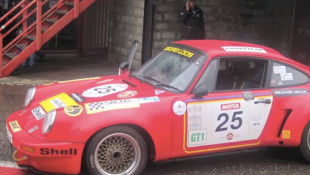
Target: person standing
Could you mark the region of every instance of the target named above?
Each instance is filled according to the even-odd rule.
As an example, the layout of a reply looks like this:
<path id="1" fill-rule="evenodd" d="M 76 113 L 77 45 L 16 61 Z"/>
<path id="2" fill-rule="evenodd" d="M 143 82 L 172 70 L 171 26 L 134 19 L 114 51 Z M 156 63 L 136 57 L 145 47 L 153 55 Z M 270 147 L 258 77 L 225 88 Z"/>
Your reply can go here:
<path id="1" fill-rule="evenodd" d="M 204 39 L 205 32 L 204 31 L 204 23 L 203 12 L 196 4 L 196 0 L 186 0 L 186 2 L 185 6 L 180 13 L 181 19 L 184 25 L 182 30 L 181 37 L 182 40 L 191 40 Z"/>

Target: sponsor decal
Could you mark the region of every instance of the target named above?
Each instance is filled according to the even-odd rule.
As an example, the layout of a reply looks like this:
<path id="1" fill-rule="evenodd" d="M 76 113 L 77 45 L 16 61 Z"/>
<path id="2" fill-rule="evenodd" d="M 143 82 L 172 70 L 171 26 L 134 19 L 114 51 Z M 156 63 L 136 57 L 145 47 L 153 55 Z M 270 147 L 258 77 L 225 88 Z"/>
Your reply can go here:
<path id="1" fill-rule="evenodd" d="M 123 92 L 122 92 L 117 95 L 119 99 L 120 98 L 129 98 L 133 97 L 137 95 L 137 91 L 125 91 Z"/>
<path id="2" fill-rule="evenodd" d="M 140 104 L 137 99 L 122 99 L 120 100 L 103 101 L 101 102 L 89 103 L 85 104 L 85 106 L 87 114 L 99 113 L 100 112 L 112 110 L 121 109 L 137 108 L 140 107 Z"/>
<path id="3" fill-rule="evenodd" d="M 90 77 L 92 78 L 87 78 L 77 79 L 65 81 L 63 81 L 57 82 L 61 84 L 64 83 L 74 82 L 78 81 L 89 80 L 99 79 L 101 77 Z"/>
<path id="4" fill-rule="evenodd" d="M 234 136 L 233 137 L 233 133 L 228 133 L 226 138 L 228 139 L 226 140 L 232 140 Z"/>
<path id="5" fill-rule="evenodd" d="M 82 93 L 82 96 L 87 97 L 93 98 L 94 97 L 101 97 L 109 95 L 123 91 L 127 89 L 128 87 L 128 85 L 126 84 L 110 84 L 108 85 L 104 85 L 95 87 L 87 90 Z"/>
<path id="6" fill-rule="evenodd" d="M 44 111 L 40 106 L 36 108 L 31 111 L 34 117 L 38 120 L 39 120 L 45 117 L 46 115 L 45 111 Z"/>
<path id="7" fill-rule="evenodd" d="M 183 56 L 190 58 L 192 58 L 194 55 L 195 54 L 191 52 L 186 50 L 174 47 L 167 47 L 163 50 L 166 51 L 176 53 Z"/>
<path id="8" fill-rule="evenodd" d="M 85 97 L 84 99 L 81 95 L 77 93 L 74 93 L 69 96 L 78 103 L 84 102 L 85 101 Z"/>
<path id="9" fill-rule="evenodd" d="M 291 131 L 289 130 L 283 130 L 282 133 L 282 138 L 285 139 L 290 139 L 291 137 Z"/>
<path id="10" fill-rule="evenodd" d="M 32 133 L 38 129 L 38 126 L 35 126 L 29 130 L 28 129 L 28 133 Z"/>
<path id="11" fill-rule="evenodd" d="M 255 116 L 253 117 L 252 118 L 252 125 L 253 127 L 257 127 L 261 126 L 261 121 L 262 117 L 260 116 Z"/>
<path id="12" fill-rule="evenodd" d="M 250 52 L 263 53 L 267 53 L 263 48 L 251 47 L 243 47 L 229 46 L 225 46 L 223 47 L 222 47 L 225 51 L 230 52 Z"/>
<path id="13" fill-rule="evenodd" d="M 60 150 L 52 148 L 41 148 L 40 150 L 40 154 L 43 155 L 77 155 L 77 150 L 76 148 L 62 149 Z"/>
<path id="14" fill-rule="evenodd" d="M 140 105 L 141 104 L 145 103 L 158 102 L 160 101 L 158 97 L 156 96 L 152 96 L 154 97 L 145 97 L 136 99 L 139 101 Z"/>
<path id="15" fill-rule="evenodd" d="M 160 90 L 155 90 L 155 94 L 158 95 L 164 93 L 166 91 Z"/>
<path id="16" fill-rule="evenodd" d="M 173 110 L 176 115 L 181 115 L 185 114 L 186 110 L 186 104 L 182 101 L 176 101 L 173 105 Z"/>
<path id="17" fill-rule="evenodd" d="M 286 67 L 284 66 L 273 66 L 273 70 L 274 74 L 285 74 L 286 72 Z"/>
<path id="18" fill-rule="evenodd" d="M 239 103 L 230 103 L 228 104 L 223 104 L 222 103 L 221 108 L 222 112 L 224 110 L 231 110 L 240 109 L 241 108 L 241 104 Z"/>
<path id="19" fill-rule="evenodd" d="M 6 127 L 7 136 L 11 144 L 12 144 L 12 135 L 9 130 L 7 124 Z"/>
<path id="20" fill-rule="evenodd" d="M 251 92 L 243 92 L 243 96 L 244 100 L 249 101 L 250 100 L 254 100 L 254 94 Z"/>
<path id="21" fill-rule="evenodd" d="M 17 132 L 21 131 L 21 128 L 17 120 L 16 120 L 9 122 L 9 124 L 13 132 Z"/>
<path id="22" fill-rule="evenodd" d="M 207 139 L 206 135 L 207 137 L 207 130 L 197 130 L 193 131 L 189 131 L 188 134 L 189 134 L 188 137 L 189 138 L 188 141 L 188 145 L 189 147 L 194 146 L 198 146 L 206 144 Z"/>
<path id="23" fill-rule="evenodd" d="M 273 92 L 274 96 L 278 97 L 287 96 L 292 96 L 303 95 L 308 94 L 308 90 L 304 89 L 282 89 L 280 90 L 273 90 Z"/>
<path id="24" fill-rule="evenodd" d="M 55 96 L 41 102 L 40 103 L 40 104 L 46 112 L 48 112 L 55 109 L 62 108 L 67 106 L 71 106 L 78 105 L 70 96 L 65 93 L 62 93 Z"/>
<path id="25" fill-rule="evenodd" d="M 107 80 L 98 81 L 97 84 L 102 84 L 113 81 L 115 79 L 105 79 Z"/>
<path id="26" fill-rule="evenodd" d="M 68 115 L 74 117 L 75 117 L 81 114 L 83 110 L 83 107 L 79 105 L 75 105 L 73 106 L 68 106 L 64 108 L 64 112 Z"/>

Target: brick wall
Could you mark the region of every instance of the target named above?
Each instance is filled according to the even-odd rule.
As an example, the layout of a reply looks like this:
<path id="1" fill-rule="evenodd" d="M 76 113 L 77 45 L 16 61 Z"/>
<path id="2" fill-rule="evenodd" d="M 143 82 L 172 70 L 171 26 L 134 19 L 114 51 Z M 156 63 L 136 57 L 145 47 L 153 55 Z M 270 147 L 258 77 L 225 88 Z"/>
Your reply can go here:
<path id="1" fill-rule="evenodd" d="M 288 55 L 290 41 L 291 27 L 293 8 L 293 0 L 197 0 L 197 5 L 204 11 L 204 15 L 206 35 L 205 39 L 236 40 L 265 45 L 273 48 L 279 51 L 285 55 Z M 154 33 L 153 34 L 153 55 L 154 55 L 170 42 L 180 38 L 180 27 L 182 27 L 179 17 L 180 11 L 185 4 L 185 0 L 158 0 L 155 6 Z"/>
<path id="2" fill-rule="evenodd" d="M 127 60 L 131 47 L 134 40 L 138 40 L 140 44 L 138 49 L 132 66 L 136 67 L 140 66 L 141 62 L 141 51 L 143 30 L 144 10 L 144 0 L 112 0 L 110 7 L 110 25 L 109 48 L 109 61 L 117 64 L 123 61 Z"/>

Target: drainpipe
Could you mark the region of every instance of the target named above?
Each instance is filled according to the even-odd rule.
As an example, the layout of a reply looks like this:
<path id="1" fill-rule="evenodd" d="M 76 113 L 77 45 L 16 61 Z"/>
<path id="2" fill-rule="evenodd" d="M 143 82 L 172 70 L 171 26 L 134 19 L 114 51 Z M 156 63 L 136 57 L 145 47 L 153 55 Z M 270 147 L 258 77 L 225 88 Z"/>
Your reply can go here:
<path id="1" fill-rule="evenodd" d="M 288 54 L 291 59 L 292 57 L 292 48 L 293 44 L 294 28 L 295 23 L 296 9 L 296 0 L 294 0 L 293 13 L 292 20 L 291 24 L 292 22 L 291 30 L 291 34 L 290 38 L 291 36 L 290 41 L 289 52 Z"/>
<path id="2" fill-rule="evenodd" d="M 142 51 L 141 65 L 142 64 L 144 63 L 151 58 L 152 54 L 152 48 L 153 30 L 154 12 L 154 1 L 157 1 L 155 0 L 145 0 L 144 16 L 143 31 Z"/>

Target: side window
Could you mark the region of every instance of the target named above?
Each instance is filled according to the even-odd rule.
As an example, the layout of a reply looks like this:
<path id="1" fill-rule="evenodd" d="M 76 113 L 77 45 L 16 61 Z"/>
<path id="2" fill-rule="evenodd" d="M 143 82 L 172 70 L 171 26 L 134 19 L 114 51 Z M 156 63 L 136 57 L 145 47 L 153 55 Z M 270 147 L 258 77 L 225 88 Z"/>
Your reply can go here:
<path id="1" fill-rule="evenodd" d="M 213 88 L 214 83 L 213 83 L 215 79 L 216 73 L 217 60 L 212 60 L 214 61 L 211 61 L 205 71 L 196 85 L 194 90 L 202 84 L 206 86 L 209 91 L 211 91 L 215 88 Z"/>
<path id="2" fill-rule="evenodd" d="M 216 83 L 215 90 L 236 90 L 251 89 L 255 89 L 262 88 L 264 85 L 266 74 L 268 62 L 267 60 L 250 58 L 222 58 L 219 62 L 217 77 Z"/>
<path id="3" fill-rule="evenodd" d="M 270 83 L 270 87 L 281 87 L 298 85 L 306 83 L 309 81 L 309 77 L 302 72 L 291 67 L 280 63 L 274 62 L 273 62 L 271 78 Z"/>

